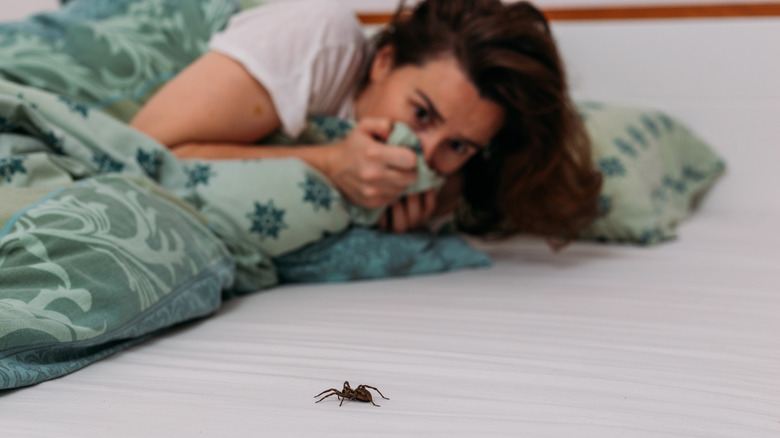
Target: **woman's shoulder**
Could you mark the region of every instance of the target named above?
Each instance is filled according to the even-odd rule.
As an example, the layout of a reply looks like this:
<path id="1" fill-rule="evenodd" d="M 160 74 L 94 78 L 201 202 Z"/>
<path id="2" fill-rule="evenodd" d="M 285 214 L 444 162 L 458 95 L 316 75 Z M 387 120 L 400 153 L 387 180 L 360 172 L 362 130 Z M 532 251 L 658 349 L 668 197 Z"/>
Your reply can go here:
<path id="1" fill-rule="evenodd" d="M 352 10 L 339 2 L 331 0 L 294 0 L 273 3 L 253 8 L 238 14 L 232 18 L 224 33 L 245 31 L 251 29 L 272 33 L 304 33 L 324 44 L 351 42 L 355 39 L 363 36 L 360 24 Z"/>

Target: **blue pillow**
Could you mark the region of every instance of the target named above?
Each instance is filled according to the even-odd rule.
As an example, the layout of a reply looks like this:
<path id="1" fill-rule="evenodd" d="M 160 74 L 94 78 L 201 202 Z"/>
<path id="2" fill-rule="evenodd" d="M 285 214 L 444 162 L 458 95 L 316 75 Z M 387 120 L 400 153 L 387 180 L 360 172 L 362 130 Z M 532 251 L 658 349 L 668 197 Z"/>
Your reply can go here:
<path id="1" fill-rule="evenodd" d="M 426 233 L 413 233 L 398 234 L 365 227 L 353 227 L 338 235 L 329 236 L 302 249 L 275 259 L 280 282 L 331 282 L 408 276 L 490 266 L 491 260 L 489 256 L 470 247 L 466 241 L 456 234 L 433 235 Z"/>

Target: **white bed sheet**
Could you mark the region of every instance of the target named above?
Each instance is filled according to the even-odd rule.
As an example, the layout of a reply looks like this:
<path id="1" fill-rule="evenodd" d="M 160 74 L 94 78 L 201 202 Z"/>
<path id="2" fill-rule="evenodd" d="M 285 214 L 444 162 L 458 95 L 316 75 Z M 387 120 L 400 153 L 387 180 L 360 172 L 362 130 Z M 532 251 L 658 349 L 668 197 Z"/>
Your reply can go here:
<path id="1" fill-rule="evenodd" d="M 0 396 L 0 415 L 6 436 L 421 436 L 650 437 L 664 436 L 715 437 L 777 437 L 780 432 L 780 309 L 776 223 L 768 220 L 739 220 L 738 216 L 713 212 L 684 227 L 684 240 L 649 250 L 578 243 L 561 255 L 552 255 L 538 242 L 523 239 L 488 248 L 497 264 L 490 269 L 408 279 L 331 285 L 285 286 L 227 303 L 218 315 L 117 355 L 64 378 Z M 312 396 L 329 387 L 339 387 L 344 380 L 377 386 L 390 400 L 376 400 L 383 407 L 331 399 L 316 405 Z"/>
<path id="2" fill-rule="evenodd" d="M 489 269 L 403 279 L 342 284 L 284 286 L 228 302 L 219 313 L 97 363 L 64 378 L 0 395 L 0 431 L 7 437 L 187 436 L 280 437 L 326 436 L 613 437 L 780 437 L 780 220 L 778 126 L 780 103 L 771 89 L 765 96 L 749 97 L 740 107 L 723 103 L 740 96 L 713 95 L 717 103 L 704 105 L 690 96 L 654 96 L 684 117 L 727 158 L 729 170 L 692 219 L 681 226 L 679 241 L 649 249 L 577 243 L 560 254 L 551 254 L 541 242 L 529 238 L 481 246 L 493 256 L 496 264 Z M 314 395 L 330 387 L 340 388 L 344 380 L 376 386 L 391 400 L 376 399 L 381 408 L 349 401 L 340 407 L 334 396 L 316 405 Z M 571 47 L 589 29 L 563 30 L 565 51 Z M 779 73 L 776 62 L 760 75 Z M 574 69 L 587 78 L 587 68 L 579 63 Z M 587 81 L 577 92 L 588 97 Z"/>

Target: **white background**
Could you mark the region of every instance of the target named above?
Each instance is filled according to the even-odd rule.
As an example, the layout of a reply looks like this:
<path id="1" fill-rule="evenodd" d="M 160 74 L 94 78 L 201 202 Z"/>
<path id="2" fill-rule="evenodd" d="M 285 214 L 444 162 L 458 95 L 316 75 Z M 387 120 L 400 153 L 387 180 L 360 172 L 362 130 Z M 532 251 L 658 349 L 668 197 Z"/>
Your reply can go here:
<path id="1" fill-rule="evenodd" d="M 541 8 L 572 7 L 590 6 L 633 5 L 702 4 L 723 3 L 773 3 L 773 0 L 644 0 L 640 1 L 634 0 L 537 0 L 533 2 Z M 32 12 L 54 7 L 58 4 L 58 0 L 2 0 L 2 16 L 22 17 Z M 340 2 L 362 12 L 384 12 L 393 11 L 398 4 L 398 0 L 340 0 Z M 408 4 L 416 3 L 416 0 L 407 0 Z M 273 1 L 296 1 L 294 0 L 269 0 Z"/>
<path id="2" fill-rule="evenodd" d="M 56 7 L 58 4 L 58 0 L 2 0 L 2 11 L 0 14 L 3 20 L 18 18 L 20 18 L 32 13 Z"/>
<path id="3" fill-rule="evenodd" d="M 772 3 L 772 0 L 659 0 L 536 0 L 531 2 L 542 8 L 596 6 L 631 5 L 698 4 L 727 3 Z M 385 12 L 394 10 L 399 2 L 396 0 L 340 0 L 342 4 L 347 4 L 359 11 L 370 12 Z M 406 4 L 412 4 L 417 2 L 417 0 L 407 0 Z M 273 1 L 296 1 L 294 0 L 270 0 Z"/>
<path id="4" fill-rule="evenodd" d="M 531 2 L 542 8 L 571 7 L 595 6 L 636 5 L 694 4 L 729 3 L 772 3 L 772 0 L 759 0 L 755 1 L 747 0 L 536 0 Z M 358 11 L 371 12 L 381 12 L 394 11 L 399 2 L 397 0 L 340 0 L 341 3 L 350 5 Z M 407 0 L 406 4 L 414 4 L 418 0 Z M 296 1 L 294 0 L 270 0 L 273 1 Z"/>

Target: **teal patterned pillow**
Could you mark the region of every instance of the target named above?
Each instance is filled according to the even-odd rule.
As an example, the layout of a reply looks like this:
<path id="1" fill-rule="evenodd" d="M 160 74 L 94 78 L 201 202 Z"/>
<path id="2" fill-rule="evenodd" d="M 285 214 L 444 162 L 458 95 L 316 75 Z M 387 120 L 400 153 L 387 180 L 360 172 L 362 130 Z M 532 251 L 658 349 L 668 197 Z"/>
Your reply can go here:
<path id="1" fill-rule="evenodd" d="M 594 148 L 594 160 L 604 177 L 604 185 L 599 200 L 602 215 L 581 234 L 581 238 L 609 242 L 624 242 L 649 245 L 676 238 L 676 226 L 692 213 L 699 199 L 725 171 L 725 164 L 722 158 L 709 146 L 681 123 L 662 111 L 594 102 L 582 102 L 579 107 Z"/>
<path id="2" fill-rule="evenodd" d="M 123 121 L 129 121 L 151 95 L 167 81 L 205 52 L 212 34 L 224 27 L 231 16 L 240 10 L 240 0 L 69 0 L 60 9 L 35 15 L 23 21 L 0 23 L 0 77 L 61 95 L 77 110 L 101 109 Z"/>
<path id="3" fill-rule="evenodd" d="M 145 339 L 166 327 L 212 313 L 220 307 L 222 290 L 230 287 L 235 272 L 231 256 L 222 244 L 200 221 L 196 213 L 149 181 L 120 175 L 103 175 L 50 193 L 39 200 L 41 190 L 0 186 L 0 197 L 12 197 L 18 202 L 26 197 L 30 204 L 9 219 L 0 211 L 0 282 L 0 390 L 30 385 L 64 375 Z"/>
<path id="4" fill-rule="evenodd" d="M 393 233 L 365 227 L 352 227 L 338 235 L 328 236 L 301 249 L 275 259 L 280 282 L 334 282 L 409 276 L 445 272 L 469 268 L 477 268 L 490 266 L 492 262 L 489 256 L 472 248 L 463 238 L 453 232 L 436 235 L 425 232 L 413 233 Z"/>

